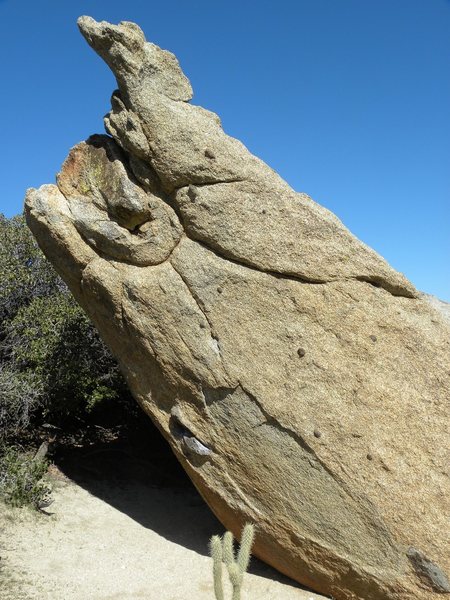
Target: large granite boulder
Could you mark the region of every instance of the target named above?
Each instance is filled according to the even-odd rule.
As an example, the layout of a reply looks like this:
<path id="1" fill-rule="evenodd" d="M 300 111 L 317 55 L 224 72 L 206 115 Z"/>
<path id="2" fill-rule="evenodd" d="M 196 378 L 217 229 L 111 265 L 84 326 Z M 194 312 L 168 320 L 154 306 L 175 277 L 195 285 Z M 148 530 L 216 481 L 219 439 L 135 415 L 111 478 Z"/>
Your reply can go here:
<path id="1" fill-rule="evenodd" d="M 222 130 L 218 116 L 189 102 L 193 92 L 174 55 L 146 41 L 138 25 L 126 22 L 115 26 L 83 16 L 78 25 L 87 42 L 112 68 L 120 88 L 112 95 L 112 109 L 105 119 L 108 136 L 96 134 L 70 151 L 55 184 L 27 191 L 27 220 L 39 243 L 116 356 L 137 401 L 158 426 L 199 491 L 224 526 L 238 533 L 246 520 L 257 523 L 255 554 L 292 578 L 336 599 L 382 600 L 433 600 L 449 592 L 447 408 L 450 385 L 450 325 L 412 285 L 373 251 L 353 236 L 332 213 L 292 189 L 270 168 Z"/>

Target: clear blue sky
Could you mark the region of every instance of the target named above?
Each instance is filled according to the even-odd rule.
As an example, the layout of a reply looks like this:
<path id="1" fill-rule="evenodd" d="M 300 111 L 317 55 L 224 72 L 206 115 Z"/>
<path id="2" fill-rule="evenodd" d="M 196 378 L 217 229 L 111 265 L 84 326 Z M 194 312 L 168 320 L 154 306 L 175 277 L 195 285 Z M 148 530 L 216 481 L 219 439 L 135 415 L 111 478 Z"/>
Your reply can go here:
<path id="1" fill-rule="evenodd" d="M 109 110 L 109 97 L 116 85 L 107 67 L 89 48 L 77 30 L 76 19 L 81 13 L 109 21 L 132 20 L 139 23 L 149 40 L 176 53 L 195 90 L 194 102 L 220 114 L 226 132 L 241 139 L 251 150 L 278 171 L 296 190 L 305 192 L 336 213 L 357 236 L 377 250 L 420 289 L 450 301 L 450 2 L 446 0 L 203 0 L 77 0 L 0 0 L 0 46 L 2 59 L 0 211 L 9 216 L 21 212 L 25 188 L 55 181 L 54 177 L 71 146 L 95 132 L 103 132 L 102 116 Z"/>

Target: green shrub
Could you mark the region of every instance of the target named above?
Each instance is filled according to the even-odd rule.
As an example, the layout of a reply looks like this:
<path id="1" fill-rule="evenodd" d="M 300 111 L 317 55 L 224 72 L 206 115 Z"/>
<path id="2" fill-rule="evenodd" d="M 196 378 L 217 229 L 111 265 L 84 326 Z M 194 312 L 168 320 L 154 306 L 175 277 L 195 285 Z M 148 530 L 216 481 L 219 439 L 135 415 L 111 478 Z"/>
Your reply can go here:
<path id="1" fill-rule="evenodd" d="M 116 399 L 124 387 L 115 361 L 100 339 L 93 327 L 81 309 L 68 293 L 60 293 L 49 297 L 37 297 L 26 306 L 21 308 L 10 322 L 6 330 L 5 344 L 8 348 L 9 361 L 18 372 L 33 374 L 41 390 L 43 411 L 44 416 L 50 415 L 56 421 L 69 417 L 77 416 L 92 409 L 100 403 Z"/>
<path id="2" fill-rule="evenodd" d="M 66 290 L 66 286 L 48 262 L 38 247 L 26 225 L 24 218 L 20 215 L 9 219 L 0 214 L 0 334 L 1 337 L 3 324 L 16 314 L 18 309 L 28 304 L 35 297 L 47 297 Z"/>
<path id="3" fill-rule="evenodd" d="M 116 408 L 118 400 L 130 404 L 130 397 L 115 361 L 94 328 L 65 285 L 41 252 L 21 216 L 8 219 L 0 214 L 0 425 L 4 436 L 18 428 L 25 427 L 35 419 L 45 419 L 58 425 L 77 418 L 88 418 L 91 413 L 107 407 Z"/>
<path id="4" fill-rule="evenodd" d="M 0 448 L 0 495 L 5 502 L 13 506 L 19 507 L 29 505 L 39 509 L 46 504 L 51 490 L 42 480 L 48 468 L 48 463 L 44 460 L 34 460 L 31 455 L 22 451 L 18 448 L 12 446 Z"/>
<path id="5" fill-rule="evenodd" d="M 30 417 L 34 411 L 40 404 L 42 392 L 37 378 L 30 372 L 22 373 L 11 368 L 9 365 L 0 363 L 0 439 L 8 433 L 13 432 L 27 427 L 30 421 Z"/>

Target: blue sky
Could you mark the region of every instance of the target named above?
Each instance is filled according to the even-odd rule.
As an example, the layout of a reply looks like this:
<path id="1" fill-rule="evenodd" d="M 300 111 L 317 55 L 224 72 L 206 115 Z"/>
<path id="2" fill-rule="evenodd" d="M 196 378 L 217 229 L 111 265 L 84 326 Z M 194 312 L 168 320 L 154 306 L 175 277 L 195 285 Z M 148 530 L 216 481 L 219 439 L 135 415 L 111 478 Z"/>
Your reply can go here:
<path id="1" fill-rule="evenodd" d="M 76 19 L 81 13 L 109 21 L 132 20 L 140 24 L 149 40 L 176 53 L 195 90 L 194 102 L 220 114 L 226 132 L 241 139 L 249 149 L 277 170 L 296 190 L 305 192 L 337 214 L 358 237 L 378 251 L 420 289 L 450 301 L 450 4 L 449 0 L 257 0 L 198 1 L 80 0 L 73 2 L 50 0 L 0 0 L 0 33 L 3 75 L 0 108 L 2 120 L 0 211 L 9 216 L 21 212 L 25 188 L 52 182 L 70 147 L 91 134 L 104 131 L 102 122 L 115 82 L 106 65 L 89 48 L 77 30 Z"/>

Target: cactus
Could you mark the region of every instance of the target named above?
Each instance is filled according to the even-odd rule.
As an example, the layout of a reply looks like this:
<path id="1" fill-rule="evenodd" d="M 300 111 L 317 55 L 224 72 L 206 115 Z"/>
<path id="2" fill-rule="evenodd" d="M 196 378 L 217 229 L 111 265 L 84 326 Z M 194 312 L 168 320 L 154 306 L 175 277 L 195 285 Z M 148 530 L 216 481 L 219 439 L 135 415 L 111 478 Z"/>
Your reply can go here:
<path id="1" fill-rule="evenodd" d="M 222 578 L 222 567 L 223 563 L 227 567 L 229 579 L 232 586 L 232 600 L 240 600 L 241 596 L 241 588 L 244 574 L 247 570 L 250 559 L 250 553 L 254 538 L 254 525 L 249 523 L 244 526 L 241 538 L 241 542 L 236 558 L 234 550 L 234 542 L 232 533 L 227 530 L 222 539 L 218 536 L 212 536 L 210 543 L 210 550 L 213 561 L 213 567 L 214 589 L 216 600 L 224 600 L 224 596 Z"/>
<path id="2" fill-rule="evenodd" d="M 210 550 L 213 561 L 213 569 L 214 589 L 216 600 L 224 600 L 223 590 L 222 583 L 222 564 L 223 560 L 222 541 L 219 536 L 212 536 L 210 543 Z"/>

